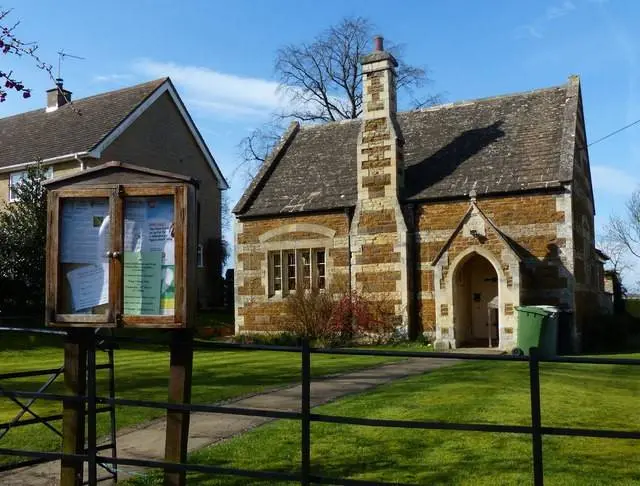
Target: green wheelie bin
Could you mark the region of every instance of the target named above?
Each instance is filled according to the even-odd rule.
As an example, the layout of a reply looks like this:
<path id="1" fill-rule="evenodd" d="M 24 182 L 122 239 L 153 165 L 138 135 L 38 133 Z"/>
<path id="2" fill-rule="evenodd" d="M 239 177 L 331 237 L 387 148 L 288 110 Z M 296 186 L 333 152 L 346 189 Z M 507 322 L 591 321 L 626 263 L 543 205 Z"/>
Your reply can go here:
<path id="1" fill-rule="evenodd" d="M 528 355 L 530 348 L 534 347 L 538 348 L 539 356 L 544 357 L 551 357 L 556 355 L 557 351 L 558 319 L 559 313 L 559 309 L 553 306 L 541 305 L 535 306 L 521 306 L 516 308 L 518 312 L 518 323 L 517 346 L 512 352 L 515 355 Z"/>

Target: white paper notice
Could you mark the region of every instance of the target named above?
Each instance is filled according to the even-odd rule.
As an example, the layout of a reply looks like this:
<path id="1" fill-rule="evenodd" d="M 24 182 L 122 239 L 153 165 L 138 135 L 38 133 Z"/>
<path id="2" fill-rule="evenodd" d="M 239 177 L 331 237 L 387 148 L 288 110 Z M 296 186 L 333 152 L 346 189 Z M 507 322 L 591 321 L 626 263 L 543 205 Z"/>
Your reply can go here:
<path id="1" fill-rule="evenodd" d="M 162 265 L 173 265 L 175 261 L 175 250 L 173 230 L 173 201 L 169 199 L 155 198 L 133 198 L 126 201 L 125 213 L 124 246 L 124 251 L 141 252 L 163 252 Z"/>
<path id="2" fill-rule="evenodd" d="M 109 283 L 109 267 L 108 263 L 103 263 L 99 265 L 90 265 L 69 271 L 66 275 L 71 288 L 73 307 L 75 312 L 108 303 Z"/>
<path id="3" fill-rule="evenodd" d="M 109 204 L 107 199 L 78 199 L 64 200 L 62 207 L 61 254 L 61 263 L 100 263 L 104 261 L 104 252 L 101 253 L 101 248 L 109 247 Z"/>

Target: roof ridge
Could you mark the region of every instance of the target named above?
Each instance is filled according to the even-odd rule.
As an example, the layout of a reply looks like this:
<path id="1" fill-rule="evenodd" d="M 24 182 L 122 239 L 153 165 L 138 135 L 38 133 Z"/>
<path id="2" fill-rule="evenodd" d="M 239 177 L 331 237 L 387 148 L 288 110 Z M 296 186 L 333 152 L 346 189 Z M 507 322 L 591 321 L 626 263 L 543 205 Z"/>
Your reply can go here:
<path id="1" fill-rule="evenodd" d="M 89 100 L 97 98 L 102 96 L 111 95 L 115 93 L 120 93 L 131 90 L 138 89 L 144 86 L 157 84 L 157 88 L 169 79 L 169 77 L 163 77 L 129 86 L 109 91 L 98 93 L 81 98 L 72 100 L 70 106 Z M 2 117 L 0 117 L 0 121 L 4 121 L 16 117 L 25 116 L 33 113 L 37 113 L 44 111 L 44 107 L 31 110 Z"/>
<path id="2" fill-rule="evenodd" d="M 442 109 L 453 108 L 458 106 L 469 105 L 477 103 L 486 102 L 502 99 L 520 97 L 526 95 L 538 94 L 563 89 L 567 90 L 568 84 L 554 86 L 510 93 L 490 96 L 472 99 L 460 100 L 427 107 L 416 110 L 411 110 L 399 112 L 398 115 L 408 114 L 418 112 L 427 112 Z"/>
<path id="3" fill-rule="evenodd" d="M 547 87 L 490 96 L 471 99 L 460 100 L 431 106 L 415 110 L 409 110 L 397 112 L 397 115 L 403 116 L 418 112 L 427 112 L 479 103 L 488 102 L 496 100 L 527 95 L 538 94 L 568 88 L 569 82 L 564 84 Z M 346 119 L 316 124 L 301 125 L 300 130 L 309 130 L 318 129 L 362 121 L 362 118 L 359 117 L 354 119 Z"/>
<path id="4" fill-rule="evenodd" d="M 361 122 L 363 118 L 357 118 L 353 119 L 346 119 L 338 120 L 327 122 L 316 124 L 312 124 L 306 125 L 300 124 L 300 129 L 303 130 L 315 129 L 324 128 L 330 126 L 342 125 L 349 124 L 355 122 Z"/>

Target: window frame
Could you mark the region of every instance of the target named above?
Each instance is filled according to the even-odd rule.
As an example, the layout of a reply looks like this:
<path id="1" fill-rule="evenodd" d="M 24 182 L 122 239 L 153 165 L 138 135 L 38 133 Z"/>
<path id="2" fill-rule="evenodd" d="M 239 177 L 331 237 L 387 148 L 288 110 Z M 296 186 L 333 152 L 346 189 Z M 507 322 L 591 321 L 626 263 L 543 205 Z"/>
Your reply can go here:
<path id="1" fill-rule="evenodd" d="M 9 204 L 18 201 L 17 195 L 13 194 L 13 188 L 19 184 L 23 180 L 26 175 L 28 171 L 26 168 L 24 170 L 12 172 L 9 173 L 8 186 L 8 193 L 7 195 Z M 53 179 L 54 175 L 54 170 L 53 166 L 48 166 L 45 173 L 45 180 Z M 16 182 L 12 184 L 12 178 L 17 175 L 21 178 Z"/>
<path id="2" fill-rule="evenodd" d="M 326 289 L 328 276 L 327 267 L 327 247 L 304 247 L 302 248 L 284 248 L 267 251 L 267 298 L 284 297 L 300 290 L 306 291 L 317 290 L 322 291 Z M 294 271 L 294 288 L 290 288 L 290 270 Z M 325 259 L 322 263 L 318 264 L 318 253 L 322 253 Z M 319 275 L 319 265 L 323 265 L 324 273 L 323 277 Z M 279 272 L 276 263 L 276 256 L 279 256 Z M 276 279 L 279 278 L 280 288 L 277 290 Z M 324 278 L 324 285 L 320 287 L 320 278 Z M 308 263 L 304 262 L 305 254 L 308 254 Z M 289 255 L 293 255 L 293 263 L 289 262 Z M 308 268 L 308 275 L 305 276 L 305 268 Z"/>
<path id="3" fill-rule="evenodd" d="M 187 205 L 189 198 L 189 187 L 181 184 L 163 184 L 151 187 L 128 185 L 110 185 L 106 187 L 60 189 L 49 192 L 48 196 L 49 218 L 49 236 L 47 240 L 47 264 L 46 293 L 47 325 L 59 327 L 72 327 L 83 324 L 98 324 L 102 327 L 123 327 L 182 328 L 186 327 L 186 294 L 188 246 L 187 233 L 189 226 Z M 153 197 L 172 196 L 174 201 L 175 253 L 175 303 L 173 315 L 124 315 L 124 262 L 123 258 L 125 197 Z M 62 200 L 81 198 L 109 198 L 109 216 L 111 220 L 111 252 L 116 252 L 120 257 L 109 258 L 109 297 L 106 314 L 62 313 L 60 305 L 60 294 L 61 282 L 64 277 L 60 270 L 61 216 Z"/>

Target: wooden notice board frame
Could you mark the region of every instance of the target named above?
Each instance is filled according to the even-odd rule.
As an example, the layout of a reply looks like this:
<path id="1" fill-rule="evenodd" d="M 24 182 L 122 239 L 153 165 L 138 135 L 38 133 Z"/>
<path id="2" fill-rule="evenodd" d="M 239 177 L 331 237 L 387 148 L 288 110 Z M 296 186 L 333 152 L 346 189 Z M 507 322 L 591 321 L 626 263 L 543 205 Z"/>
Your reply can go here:
<path id="1" fill-rule="evenodd" d="M 197 209 L 196 194 L 197 182 L 190 177 L 116 162 L 109 163 L 68 176 L 47 181 L 48 197 L 47 269 L 46 288 L 46 322 L 49 327 L 126 327 L 180 329 L 189 327 L 193 321 L 196 297 L 195 283 L 197 243 Z M 172 236 L 175 250 L 174 271 L 175 292 L 172 315 L 134 315 L 125 313 L 124 298 L 124 260 L 125 204 L 127 198 L 154 198 L 172 197 L 173 202 Z M 65 201 L 108 199 L 109 232 L 110 240 L 105 256 L 108 269 L 108 303 L 90 308 L 87 313 L 69 312 L 69 289 L 65 293 L 66 276 L 61 270 L 61 257 L 62 247 L 69 238 L 62 239 L 62 209 Z"/>

